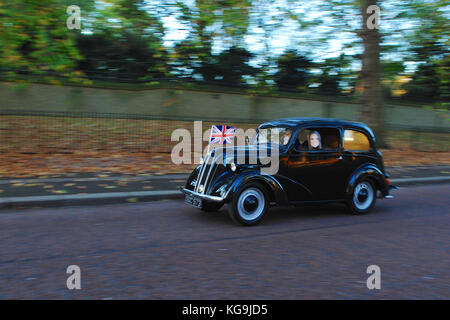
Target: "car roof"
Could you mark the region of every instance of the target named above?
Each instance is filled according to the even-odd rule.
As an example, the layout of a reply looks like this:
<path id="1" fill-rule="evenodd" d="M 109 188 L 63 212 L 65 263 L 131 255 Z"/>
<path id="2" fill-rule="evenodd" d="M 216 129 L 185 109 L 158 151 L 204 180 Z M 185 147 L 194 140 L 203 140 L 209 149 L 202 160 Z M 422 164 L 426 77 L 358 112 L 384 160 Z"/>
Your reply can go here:
<path id="1" fill-rule="evenodd" d="M 312 124 L 312 125 L 343 126 L 347 126 L 359 128 L 363 130 L 368 132 L 374 140 L 374 135 L 371 129 L 365 124 L 360 122 L 344 120 L 343 119 L 325 118 L 301 117 L 297 118 L 285 118 L 277 119 L 267 122 L 260 124 L 258 128 L 263 128 L 280 126 L 289 127 L 295 127 Z"/>

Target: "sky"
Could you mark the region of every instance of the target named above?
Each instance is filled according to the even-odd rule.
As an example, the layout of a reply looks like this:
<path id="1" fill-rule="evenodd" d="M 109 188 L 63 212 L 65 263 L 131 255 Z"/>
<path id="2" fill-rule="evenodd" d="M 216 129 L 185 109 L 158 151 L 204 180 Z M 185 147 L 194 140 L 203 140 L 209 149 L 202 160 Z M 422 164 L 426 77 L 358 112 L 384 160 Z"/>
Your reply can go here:
<path id="1" fill-rule="evenodd" d="M 288 49 L 295 49 L 317 61 L 338 56 L 343 52 L 350 54 L 358 53 L 358 48 L 349 49 L 343 50 L 344 45 L 355 40 L 355 36 L 346 32 L 336 33 L 319 51 L 307 44 L 311 39 L 320 35 L 324 32 L 328 32 L 330 28 L 323 26 L 314 28 L 313 34 L 309 31 L 302 31 L 297 21 L 290 19 L 283 19 L 271 33 L 267 38 L 262 28 L 258 27 L 258 21 L 264 20 L 266 24 L 272 23 L 276 24 L 280 13 L 279 6 L 283 7 L 290 6 L 287 0 L 280 0 L 262 8 L 257 6 L 250 12 L 248 34 L 244 37 L 246 48 L 257 55 L 249 64 L 257 66 L 264 61 L 264 55 L 268 52 L 273 57 L 279 56 Z M 167 31 L 164 40 L 164 45 L 170 47 L 188 36 L 189 30 L 177 19 L 177 15 L 174 11 L 173 15 L 162 17 L 162 20 Z M 309 0 L 308 4 L 303 4 L 297 8 L 292 7 L 294 13 L 308 21 L 322 17 L 323 13 L 318 5 L 323 0 Z M 229 45 L 223 37 L 219 37 L 215 39 L 213 50 L 213 54 L 217 54 Z M 355 61 L 354 66 L 355 70 L 360 68 L 360 61 Z M 192 6 L 195 2 L 191 0 L 186 0 L 185 3 Z M 147 1 L 153 5 L 160 1 L 152 0 Z M 266 45 L 269 47 L 266 52 Z M 266 0 L 259 0 L 263 2 Z"/>
<path id="2" fill-rule="evenodd" d="M 255 4 L 250 15 L 250 25 L 245 40 L 246 48 L 258 56 L 250 63 L 256 65 L 263 60 L 262 55 L 268 53 L 272 56 L 277 56 L 289 49 L 294 49 L 318 62 L 328 58 L 337 57 L 343 53 L 350 55 L 360 54 L 363 50 L 362 45 L 358 44 L 348 48 L 349 44 L 360 41 L 355 31 L 361 27 L 361 17 L 358 8 L 354 8 L 353 1 L 342 0 L 338 3 L 349 3 L 349 5 L 332 6 L 328 0 L 278 0 L 273 2 L 269 0 L 253 0 Z M 406 0 L 380 0 L 379 30 L 383 35 L 383 45 L 396 45 L 398 49 L 388 53 L 383 53 L 382 60 L 404 61 L 407 72 L 413 72 L 417 67 L 418 63 L 410 61 L 406 58 L 408 43 L 405 39 L 405 35 L 410 35 L 420 23 L 420 21 L 396 17 L 406 6 L 410 1 Z M 326 23 L 319 27 L 315 27 L 306 31 L 300 28 L 298 22 L 288 18 L 284 18 L 279 26 L 266 38 L 263 30 L 259 28 L 257 20 L 263 19 L 266 23 L 276 19 L 280 12 L 279 6 L 283 9 L 288 8 L 304 21 L 311 21 L 315 19 L 321 19 Z M 164 39 L 166 46 L 170 47 L 177 41 L 184 39 L 189 34 L 188 30 L 182 30 L 184 26 L 173 16 L 163 18 L 164 24 L 168 31 Z M 215 41 L 212 53 L 217 54 L 228 46 L 220 38 Z M 332 32 L 323 45 L 318 46 L 316 40 L 328 32 Z M 361 66 L 359 59 L 355 59 L 351 69 L 358 70 Z M 441 9 L 450 19 L 450 5 Z M 192 6 L 196 0 L 182 0 L 187 4 Z M 343 21 L 348 22 L 348 27 L 341 26 Z M 157 0 L 146 0 L 150 2 L 161 3 Z M 436 0 L 423 0 L 430 3 L 436 2 Z M 270 50 L 265 51 L 266 44 Z"/>
<path id="3" fill-rule="evenodd" d="M 362 22 L 358 11 L 353 5 L 332 7 L 326 0 L 310 0 L 306 1 L 282 0 L 273 1 L 267 0 L 253 0 L 255 4 L 250 11 L 248 31 L 244 38 L 245 47 L 257 56 L 250 63 L 256 67 L 263 62 L 265 55 L 278 56 L 288 49 L 294 49 L 318 62 L 328 58 L 336 57 L 343 53 L 350 55 L 362 53 L 362 46 L 358 45 L 350 47 L 345 46 L 359 40 L 354 31 L 360 27 Z M 179 9 L 175 4 L 176 0 L 146 0 L 146 9 L 151 13 L 160 17 L 166 30 L 163 40 L 166 47 L 172 47 L 175 43 L 184 39 L 189 35 L 189 27 L 181 22 Z M 415 21 L 392 20 L 405 0 L 390 0 L 388 1 L 380 1 L 381 10 L 380 17 L 380 32 L 390 35 L 384 38 L 384 43 L 405 46 L 404 33 L 413 28 Z M 306 30 L 300 28 L 298 22 L 289 17 L 280 19 L 281 10 L 288 8 L 303 21 L 311 21 L 315 19 L 322 19 L 326 24 Z M 223 35 L 215 38 L 213 49 L 213 54 L 217 54 L 231 45 Z M 272 23 L 277 24 L 268 36 L 263 29 L 257 26 L 262 22 L 266 25 Z M 383 57 L 392 60 L 403 60 L 401 50 Z M 328 36 L 326 42 L 319 45 L 317 39 L 322 37 L 327 32 L 332 34 Z M 195 9 L 195 0 L 182 0 L 184 4 Z M 356 70 L 360 68 L 360 60 L 356 58 L 351 68 Z M 417 66 L 413 63 L 406 63 L 408 71 L 413 71 Z M 349 27 L 342 27 L 342 21 L 348 22 Z M 102 0 L 96 0 L 101 7 Z M 220 25 L 217 29 L 220 35 Z"/>
<path id="4" fill-rule="evenodd" d="M 307 38 L 307 32 L 301 32 L 297 23 L 290 19 L 284 20 L 281 27 L 276 29 L 272 34 L 269 40 L 270 52 L 275 55 L 280 55 L 287 49 L 297 47 L 299 40 Z M 170 16 L 162 17 L 167 33 L 164 39 L 164 45 L 170 47 L 177 41 L 183 40 L 190 32 L 185 29 L 184 25 L 179 22 L 175 14 Z M 250 16 L 250 26 L 248 34 L 245 38 L 245 42 L 248 49 L 254 52 L 261 52 L 265 49 L 264 36 L 264 31 L 258 27 L 255 19 L 258 19 L 260 15 L 258 11 L 254 11 Z M 329 50 L 323 56 L 330 57 L 339 55 L 345 40 L 340 37 L 331 40 Z M 311 19 L 321 16 L 320 12 L 312 6 L 307 13 L 308 18 Z M 214 49 L 216 54 L 221 51 L 227 45 L 222 43 L 218 40 Z M 283 0 L 274 5 L 273 9 L 267 8 L 263 11 L 270 11 L 270 14 L 276 16 L 277 12 L 276 6 L 280 6 L 280 2 L 286 2 Z M 186 0 L 185 3 L 194 3 L 194 1 Z M 313 2 L 317 2 L 317 0 L 309 0 Z M 299 8 L 298 12 L 300 15 L 301 11 Z"/>

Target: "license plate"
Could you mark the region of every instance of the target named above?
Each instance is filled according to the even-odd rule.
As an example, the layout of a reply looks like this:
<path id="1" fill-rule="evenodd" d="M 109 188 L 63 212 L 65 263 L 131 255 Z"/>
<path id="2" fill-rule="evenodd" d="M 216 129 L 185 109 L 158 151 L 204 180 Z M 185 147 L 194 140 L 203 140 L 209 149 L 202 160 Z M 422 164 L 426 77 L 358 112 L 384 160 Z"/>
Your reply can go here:
<path id="1" fill-rule="evenodd" d="M 197 197 L 190 194 L 186 194 L 185 199 L 185 203 L 186 203 L 193 206 L 198 208 L 202 208 L 202 199 Z"/>

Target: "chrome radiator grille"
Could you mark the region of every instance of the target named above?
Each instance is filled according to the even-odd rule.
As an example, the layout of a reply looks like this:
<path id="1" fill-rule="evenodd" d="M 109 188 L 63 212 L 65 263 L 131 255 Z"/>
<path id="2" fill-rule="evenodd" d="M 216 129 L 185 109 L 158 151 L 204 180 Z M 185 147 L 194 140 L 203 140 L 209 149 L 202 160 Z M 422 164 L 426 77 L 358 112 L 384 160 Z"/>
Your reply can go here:
<path id="1" fill-rule="evenodd" d="M 201 167 L 195 188 L 194 192 L 198 192 L 204 194 L 205 194 L 207 189 L 210 176 L 216 166 L 215 155 L 214 157 L 214 152 L 210 152 L 204 160 L 204 162 Z M 200 192 L 199 187 L 201 186 L 203 187 L 201 191 Z"/>

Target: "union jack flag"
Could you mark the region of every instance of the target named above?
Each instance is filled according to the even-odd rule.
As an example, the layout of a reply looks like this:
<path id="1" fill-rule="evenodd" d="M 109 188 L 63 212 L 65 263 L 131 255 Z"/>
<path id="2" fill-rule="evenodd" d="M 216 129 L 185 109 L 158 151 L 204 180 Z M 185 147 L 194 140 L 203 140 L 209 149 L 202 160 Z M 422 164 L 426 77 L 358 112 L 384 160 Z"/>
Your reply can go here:
<path id="1" fill-rule="evenodd" d="M 236 128 L 231 126 L 223 125 L 212 125 L 209 143 L 218 144 L 230 144 L 233 142 L 233 138 L 235 134 Z"/>

